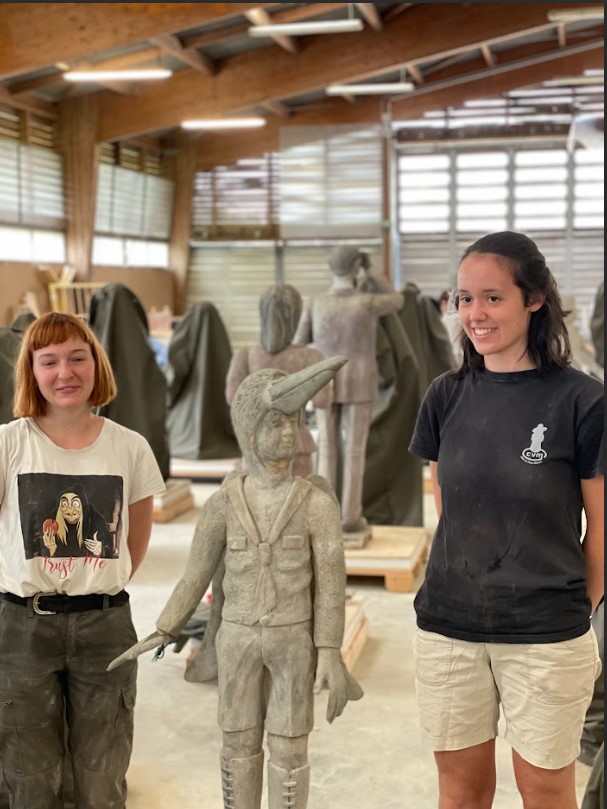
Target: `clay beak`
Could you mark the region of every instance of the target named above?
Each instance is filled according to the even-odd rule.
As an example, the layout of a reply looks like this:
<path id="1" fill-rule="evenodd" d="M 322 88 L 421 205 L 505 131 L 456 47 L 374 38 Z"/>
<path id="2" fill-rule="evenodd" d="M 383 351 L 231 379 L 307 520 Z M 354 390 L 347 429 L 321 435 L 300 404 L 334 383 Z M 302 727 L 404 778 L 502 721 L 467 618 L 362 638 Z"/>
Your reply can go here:
<path id="1" fill-rule="evenodd" d="M 293 414 L 301 408 L 322 388 L 333 379 L 337 372 L 348 360 L 344 355 L 339 355 L 327 359 L 272 383 L 266 392 L 265 396 L 269 408 L 274 409 L 286 414 Z"/>

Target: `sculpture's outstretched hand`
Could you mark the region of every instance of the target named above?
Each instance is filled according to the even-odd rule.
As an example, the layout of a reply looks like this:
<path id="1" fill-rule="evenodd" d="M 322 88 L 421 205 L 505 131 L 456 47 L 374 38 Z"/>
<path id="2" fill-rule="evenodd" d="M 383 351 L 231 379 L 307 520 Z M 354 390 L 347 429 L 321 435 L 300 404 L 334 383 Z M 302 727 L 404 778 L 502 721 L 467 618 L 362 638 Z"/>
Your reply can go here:
<path id="1" fill-rule="evenodd" d="M 341 715 L 348 701 L 361 699 L 364 693 L 361 687 L 347 670 L 342 660 L 340 650 L 332 648 L 319 648 L 316 677 L 313 693 L 318 694 L 326 686 L 329 691 L 329 697 L 326 716 L 328 722 L 332 723 L 335 718 Z"/>
<path id="2" fill-rule="evenodd" d="M 147 651 L 155 648 L 161 644 L 166 644 L 174 640 L 170 636 L 158 631 L 156 631 L 137 643 L 133 645 L 122 654 L 110 662 L 107 667 L 107 671 L 111 671 L 124 663 L 128 661 L 134 660 L 139 656 Z"/>

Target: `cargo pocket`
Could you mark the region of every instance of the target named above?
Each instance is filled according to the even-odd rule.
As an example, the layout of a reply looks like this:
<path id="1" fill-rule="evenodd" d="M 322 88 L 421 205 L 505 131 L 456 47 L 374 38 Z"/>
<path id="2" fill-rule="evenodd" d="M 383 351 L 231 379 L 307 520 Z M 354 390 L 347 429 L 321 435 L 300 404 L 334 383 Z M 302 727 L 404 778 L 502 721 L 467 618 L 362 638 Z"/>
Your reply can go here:
<path id="1" fill-rule="evenodd" d="M 73 749 L 78 760 L 89 771 L 106 772 L 110 770 L 112 762 L 117 755 L 122 755 L 126 743 L 129 750 L 132 743 L 133 714 L 135 701 L 136 687 L 132 684 L 118 691 L 99 691 L 92 701 L 89 714 L 78 721 L 78 732 L 74 739 Z"/>
<path id="2" fill-rule="evenodd" d="M 61 701 L 54 697 L 49 696 L 49 700 L 32 699 L 30 695 L 22 695 L 15 697 L 0 694 L 0 761 L 6 773 L 19 776 L 30 776 L 58 766 L 63 756 L 63 707 Z"/>

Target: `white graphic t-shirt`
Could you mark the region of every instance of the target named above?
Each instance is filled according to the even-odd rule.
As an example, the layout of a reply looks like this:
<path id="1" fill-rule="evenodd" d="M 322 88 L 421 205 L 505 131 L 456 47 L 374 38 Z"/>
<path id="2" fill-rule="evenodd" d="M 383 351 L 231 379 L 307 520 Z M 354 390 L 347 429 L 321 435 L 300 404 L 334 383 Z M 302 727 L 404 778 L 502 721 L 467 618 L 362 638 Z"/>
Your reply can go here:
<path id="1" fill-rule="evenodd" d="M 149 444 L 141 435 L 106 419 L 95 442 L 84 449 L 63 449 L 52 442 L 29 417 L 0 426 L 0 590 L 22 596 L 31 596 L 39 592 L 75 595 L 94 593 L 115 594 L 125 587 L 130 575 L 131 564 L 128 543 L 128 505 L 164 490 L 164 482 Z"/>

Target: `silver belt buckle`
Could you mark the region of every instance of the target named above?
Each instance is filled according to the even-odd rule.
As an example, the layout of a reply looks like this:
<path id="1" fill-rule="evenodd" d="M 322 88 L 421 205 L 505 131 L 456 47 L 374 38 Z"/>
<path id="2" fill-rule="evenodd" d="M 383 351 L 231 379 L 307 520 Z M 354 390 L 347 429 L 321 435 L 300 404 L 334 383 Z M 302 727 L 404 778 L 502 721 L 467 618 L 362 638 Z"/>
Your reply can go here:
<path id="1" fill-rule="evenodd" d="M 47 610 L 43 610 L 39 608 L 38 604 L 40 597 L 52 596 L 56 593 L 46 593 L 38 592 L 33 598 L 32 606 L 35 613 L 39 615 L 53 615 L 57 614 L 56 612 Z"/>

